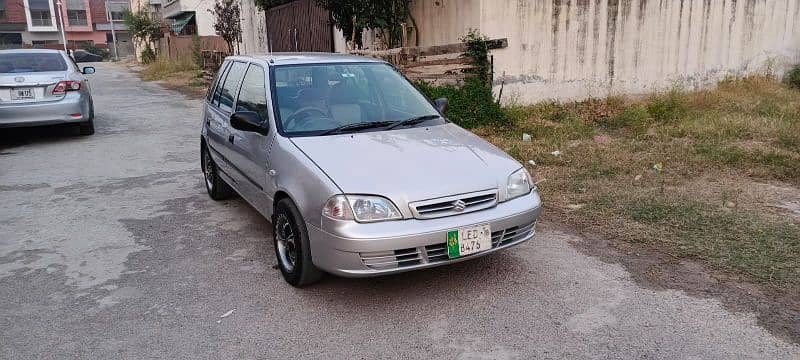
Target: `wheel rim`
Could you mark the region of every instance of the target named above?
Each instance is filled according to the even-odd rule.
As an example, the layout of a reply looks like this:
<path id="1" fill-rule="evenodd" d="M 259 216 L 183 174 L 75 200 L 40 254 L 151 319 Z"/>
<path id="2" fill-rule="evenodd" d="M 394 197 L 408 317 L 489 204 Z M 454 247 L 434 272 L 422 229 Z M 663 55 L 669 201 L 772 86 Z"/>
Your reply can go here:
<path id="1" fill-rule="evenodd" d="M 280 214 L 277 219 L 275 226 L 275 237 L 279 260 L 284 268 L 287 272 L 293 272 L 297 259 L 297 247 L 298 239 L 292 221 L 284 214 Z"/>
<path id="2" fill-rule="evenodd" d="M 205 151 L 203 157 L 203 168 L 206 185 L 209 190 L 213 190 L 214 172 L 214 166 L 209 154 L 208 151 Z"/>

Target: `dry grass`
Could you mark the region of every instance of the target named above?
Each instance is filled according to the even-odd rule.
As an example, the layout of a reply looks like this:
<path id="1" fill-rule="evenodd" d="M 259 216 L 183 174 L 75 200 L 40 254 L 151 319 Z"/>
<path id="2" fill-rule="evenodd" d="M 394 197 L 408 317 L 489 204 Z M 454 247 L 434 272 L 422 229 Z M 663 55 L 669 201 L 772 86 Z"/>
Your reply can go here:
<path id="1" fill-rule="evenodd" d="M 534 160 L 538 165 L 531 169 L 540 184 L 550 219 L 617 240 L 652 245 L 677 258 L 688 257 L 704 261 L 715 269 L 746 277 L 781 288 L 800 286 L 800 215 L 792 213 L 784 205 L 800 199 L 800 93 L 767 77 L 724 81 L 718 89 L 693 93 L 671 91 L 636 100 L 620 97 L 566 104 L 546 103 L 533 106 L 507 108 L 514 125 L 505 129 L 481 128 L 476 131 L 523 162 Z M 522 133 L 532 134 L 533 142 L 522 142 Z M 767 190 L 773 188 L 784 189 L 778 192 Z"/>
<path id="2" fill-rule="evenodd" d="M 146 81 L 157 81 L 170 88 L 178 90 L 192 96 L 203 96 L 208 85 L 204 80 L 202 71 L 191 58 L 186 58 L 175 60 L 171 60 L 165 57 L 159 57 L 156 61 L 150 64 L 146 65 L 140 74 L 141 78 Z"/>

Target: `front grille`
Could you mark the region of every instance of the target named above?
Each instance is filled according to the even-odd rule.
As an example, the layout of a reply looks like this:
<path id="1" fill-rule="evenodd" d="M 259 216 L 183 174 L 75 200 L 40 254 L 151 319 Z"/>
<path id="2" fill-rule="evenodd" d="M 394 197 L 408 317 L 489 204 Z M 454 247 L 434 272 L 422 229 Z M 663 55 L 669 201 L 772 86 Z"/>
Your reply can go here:
<path id="1" fill-rule="evenodd" d="M 497 204 L 497 189 L 483 191 L 422 201 L 414 202 L 409 205 L 415 218 L 422 219 L 438 218 L 476 211 L 493 207 Z"/>
<path id="2" fill-rule="evenodd" d="M 420 264 L 429 263 L 436 263 L 449 261 L 446 242 L 443 242 L 418 248 L 409 248 L 390 251 L 364 253 L 360 253 L 362 261 L 367 267 L 377 270 L 383 270 L 407 267 Z M 534 230 L 535 222 L 526 225 L 510 227 L 502 230 L 492 232 L 492 248 L 495 248 L 512 244 L 521 240 L 529 236 Z"/>
<path id="3" fill-rule="evenodd" d="M 421 261 L 420 253 L 418 248 L 409 248 L 390 251 L 364 253 L 360 253 L 362 261 L 367 267 L 378 270 L 382 270 L 409 266 L 419 264 Z"/>

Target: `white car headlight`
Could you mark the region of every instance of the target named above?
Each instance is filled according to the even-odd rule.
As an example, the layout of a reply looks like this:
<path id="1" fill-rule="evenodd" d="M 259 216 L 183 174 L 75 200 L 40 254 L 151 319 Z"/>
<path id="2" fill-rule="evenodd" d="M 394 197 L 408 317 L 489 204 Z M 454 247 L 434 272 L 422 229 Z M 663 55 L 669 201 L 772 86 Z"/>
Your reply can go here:
<path id="1" fill-rule="evenodd" d="M 342 220 L 355 220 L 359 222 L 372 222 L 401 219 L 402 216 L 394 204 L 389 200 L 380 196 L 358 195 L 336 195 L 328 200 L 323 209 L 323 215 L 333 219 Z"/>
<path id="2" fill-rule="evenodd" d="M 510 175 L 508 179 L 507 185 L 506 200 L 510 200 L 527 194 L 531 191 L 532 187 L 532 182 L 531 178 L 529 174 L 525 168 L 521 168 Z"/>

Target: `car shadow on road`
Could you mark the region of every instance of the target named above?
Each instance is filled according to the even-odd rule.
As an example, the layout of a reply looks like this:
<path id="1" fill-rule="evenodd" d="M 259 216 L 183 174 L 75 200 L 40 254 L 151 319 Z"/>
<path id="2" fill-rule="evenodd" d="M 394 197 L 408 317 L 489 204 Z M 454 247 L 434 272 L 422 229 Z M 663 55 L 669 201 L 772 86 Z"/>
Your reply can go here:
<path id="1" fill-rule="evenodd" d="M 53 125 L 46 126 L 19 128 L 4 128 L 0 129 L 0 155 L 7 152 L 8 149 L 38 143 L 54 143 L 73 140 L 77 138 L 81 138 L 76 127 L 72 125 Z"/>

